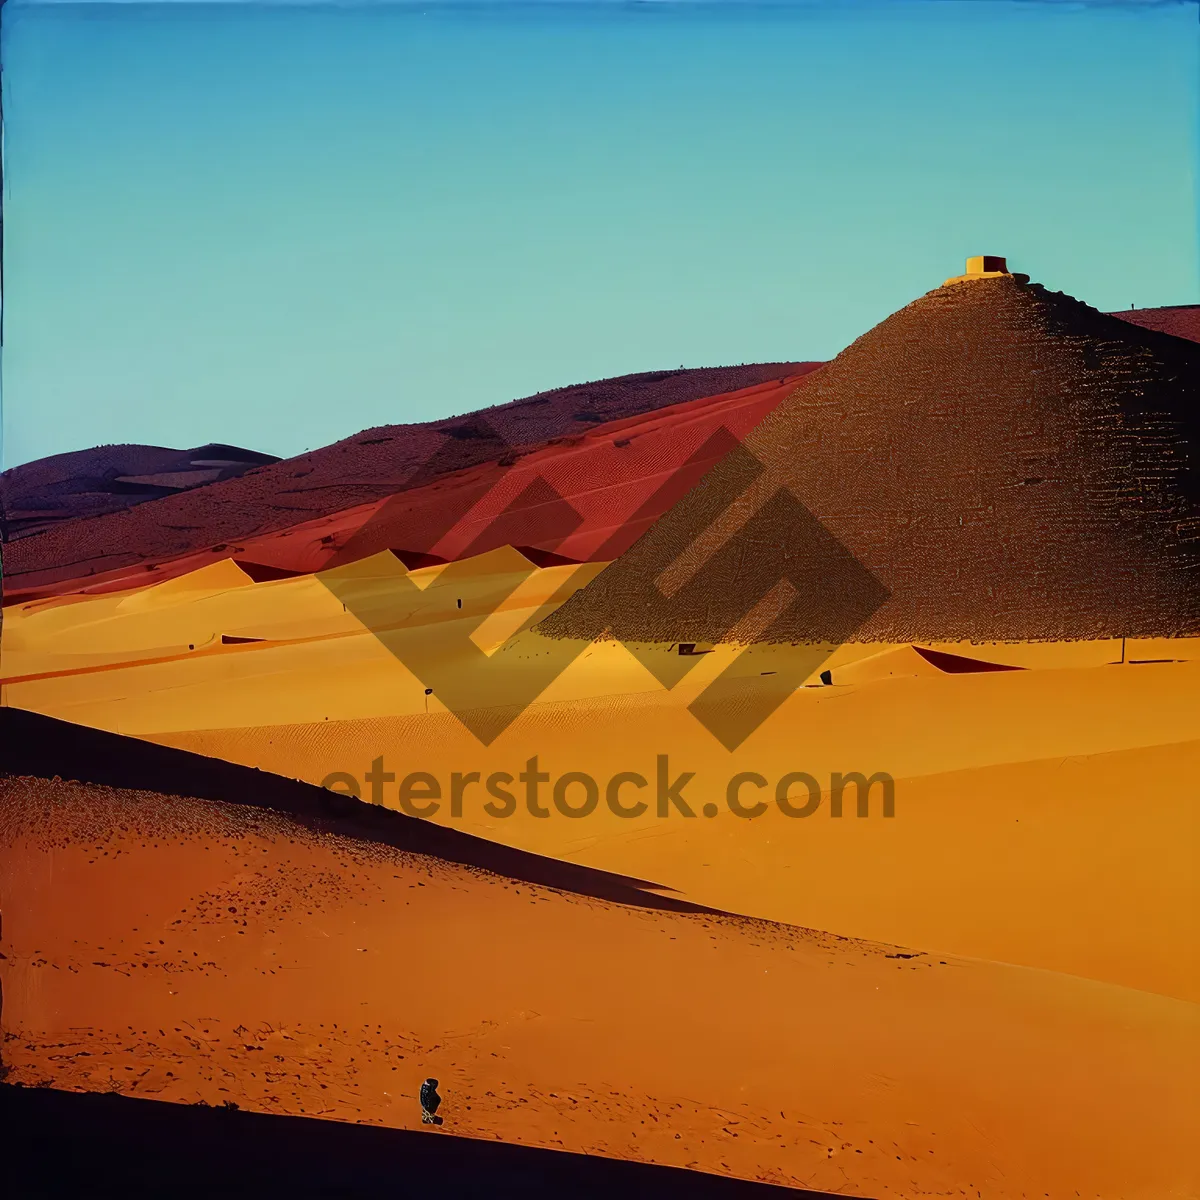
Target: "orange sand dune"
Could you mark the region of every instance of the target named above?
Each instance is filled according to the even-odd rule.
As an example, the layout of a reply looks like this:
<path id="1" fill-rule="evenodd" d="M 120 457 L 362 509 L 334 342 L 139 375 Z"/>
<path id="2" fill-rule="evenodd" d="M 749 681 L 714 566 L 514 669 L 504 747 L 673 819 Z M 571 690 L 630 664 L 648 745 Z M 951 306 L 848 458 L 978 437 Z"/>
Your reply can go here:
<path id="1" fill-rule="evenodd" d="M 841 819 L 831 817 L 829 783 L 833 770 L 871 772 L 888 767 L 890 740 L 874 754 L 869 737 L 822 746 L 823 721 L 801 748 L 775 743 L 736 759 L 705 746 L 703 730 L 686 740 L 685 714 L 616 706 L 561 706 L 520 719 L 524 748 L 503 754 L 473 748 L 450 716 L 161 735 L 154 740 L 319 782 L 333 771 L 350 769 L 361 781 L 377 755 L 395 775 L 428 770 L 440 781 L 442 801 L 429 819 L 516 847 L 663 883 L 695 902 L 741 913 L 920 947 L 1070 973 L 1200 1001 L 1200 818 L 1186 781 L 1200 775 L 1200 739 L 1103 751 L 1085 748 L 961 767 L 907 773 L 898 757 L 895 767 L 895 817 L 884 818 L 877 787 L 866 819 L 856 816 L 856 790 L 850 787 Z M 620 819 L 601 806 L 585 820 L 536 819 L 520 804 L 509 819 L 489 818 L 475 792 L 468 792 L 459 818 L 449 808 L 450 773 L 504 769 L 515 777 L 540 747 L 539 767 L 556 778 L 569 770 L 589 772 L 602 783 L 619 770 L 639 771 L 650 782 L 650 810 L 638 819 Z M 749 821 L 726 810 L 726 782 L 739 771 L 757 771 L 771 784 L 795 769 L 810 772 L 823 788 L 820 806 L 809 819 L 790 819 L 770 806 Z M 654 808 L 655 752 L 669 748 L 670 774 L 695 773 L 684 794 L 695 816 L 658 818 Z M 774 795 L 749 784 L 740 797 L 747 806 Z M 397 784 L 383 791 L 384 803 L 397 805 Z M 786 715 L 812 700 L 807 688 Z M 970 712 L 969 689 L 957 689 L 965 711 Z"/>
<path id="2" fill-rule="evenodd" d="M 694 658 L 692 673 L 667 692 L 643 663 L 684 661 L 670 647 L 640 648 L 641 660 L 614 643 L 585 645 L 544 690 L 536 678 L 519 716 L 522 682 L 544 662 L 545 639 L 516 631 L 544 605 L 594 575 L 597 565 L 538 568 L 509 547 L 464 562 L 410 571 L 388 552 L 318 576 L 255 584 L 230 561 L 135 594 L 11 607 L 3 630 L 4 700 L 9 704 L 319 783 L 336 773 L 353 774 L 364 797 L 374 798 L 364 776 L 377 757 L 394 775 L 377 799 L 395 808 L 403 775 L 429 771 L 443 792 L 432 820 L 517 848 L 663 883 L 702 905 L 858 936 L 1065 972 L 1189 999 L 1200 999 L 1196 938 L 1198 829 L 1186 782 L 1199 769 L 1200 719 L 1194 701 L 1200 675 L 1196 640 L 842 647 L 826 660 L 833 685 L 797 689 L 732 755 L 687 710 L 706 683 L 731 665 L 736 646 Z M 603 786 L 618 771 L 638 772 L 654 791 L 659 754 L 668 754 L 671 774 L 693 773 L 685 795 L 695 817 L 617 817 L 603 804 L 585 820 L 534 817 L 522 803 L 509 818 L 491 817 L 478 783 L 455 814 L 449 803 L 453 773 L 520 773 L 533 755 L 546 773 L 587 772 Z M 814 816 L 795 821 L 770 805 L 762 818 L 744 820 L 729 812 L 727 783 L 741 771 L 775 782 L 795 770 L 811 773 L 824 795 Z M 833 772 L 885 772 L 895 779 L 896 818 L 881 817 L 878 788 L 867 820 L 856 818 L 852 789 L 844 818 L 830 819 Z M 767 696 L 803 648 L 759 647 L 737 660 L 743 679 L 729 706 Z M 447 691 L 511 722 L 487 748 L 445 707 Z M 945 672 L 937 654 L 1024 670 Z M 760 797 L 752 781 L 738 794 L 752 805 Z M 432 695 L 416 672 L 432 664 Z"/>
<path id="3" fill-rule="evenodd" d="M 3 909 L 4 1057 L 11 1081 L 139 1095 L 420 1129 L 416 1087 L 429 1074 L 441 1079 L 446 1132 L 650 1161 L 861 1196 L 1047 1197 L 1155 1200 L 1196 1195 L 1199 1025 L 1195 1005 L 1057 974 L 909 952 L 745 919 L 647 912 L 513 882 L 352 839 L 316 834 L 280 816 L 227 805 L 18 778 L 0 783 L 0 905 Z"/>

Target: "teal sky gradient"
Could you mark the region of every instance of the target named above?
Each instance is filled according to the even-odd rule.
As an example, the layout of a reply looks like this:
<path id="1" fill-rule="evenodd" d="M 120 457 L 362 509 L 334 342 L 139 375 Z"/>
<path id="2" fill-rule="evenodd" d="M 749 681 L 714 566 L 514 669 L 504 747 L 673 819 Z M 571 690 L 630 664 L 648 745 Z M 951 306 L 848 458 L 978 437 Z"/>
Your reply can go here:
<path id="1" fill-rule="evenodd" d="M 486 11 L 214 5 L 40 5 L 11 0 L 3 12 L 5 135 L 4 465 L 104 442 L 138 441 L 181 447 L 222 440 L 287 456 L 378 424 L 435 418 L 584 380 L 650 368 L 829 357 L 890 312 L 959 271 L 968 253 L 1006 253 L 1013 268 L 1104 309 L 1200 302 L 1196 178 L 1200 48 L 1196 6 L 1090 8 L 946 0 L 767 11 L 571 6 Z"/>

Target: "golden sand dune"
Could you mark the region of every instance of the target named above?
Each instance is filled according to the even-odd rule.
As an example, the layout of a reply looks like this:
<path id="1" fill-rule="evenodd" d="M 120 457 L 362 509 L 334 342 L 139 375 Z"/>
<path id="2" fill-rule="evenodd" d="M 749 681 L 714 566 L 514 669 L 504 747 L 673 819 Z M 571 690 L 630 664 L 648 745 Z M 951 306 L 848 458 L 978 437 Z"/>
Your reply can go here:
<path id="1" fill-rule="evenodd" d="M 184 575 L 118 596 L 117 612 L 147 612 L 181 602 L 222 594 L 233 589 L 252 586 L 254 581 L 244 569 L 231 559 L 223 559 Z"/>
<path id="2" fill-rule="evenodd" d="M 519 848 L 655 880 L 720 909 L 947 952 L 1067 972 L 1174 996 L 1200 999 L 1196 941 L 1198 820 L 1186 784 L 1199 767 L 1200 717 L 1193 702 L 1200 676 L 1196 641 L 841 647 L 823 663 L 833 685 L 801 687 L 732 755 L 687 710 L 708 682 L 730 667 L 738 648 L 719 646 L 668 692 L 646 668 L 647 654 L 678 662 L 675 647 L 585 646 L 522 713 L 522 686 L 548 644 L 536 634 L 509 635 L 550 600 L 591 577 L 597 566 L 536 569 L 507 548 L 470 561 L 409 572 L 392 554 L 377 555 L 324 576 L 245 585 L 228 572 L 130 595 L 9 608 L 3 635 L 6 703 L 320 783 L 335 772 L 353 774 L 365 799 L 374 795 L 365 777 L 377 757 L 393 775 L 376 799 L 395 808 L 405 774 L 431 773 L 442 795 L 429 818 Z M 533 756 L 551 777 L 586 771 L 603 787 L 620 771 L 646 779 L 650 811 L 630 820 L 601 805 L 584 820 L 531 815 L 518 777 Z M 877 785 L 865 820 L 856 816 L 856 791 L 849 788 L 840 820 L 830 817 L 834 772 L 888 773 L 895 781 L 895 817 L 884 818 Z M 800 647 L 761 647 L 737 660 L 747 697 L 768 693 Z M 511 817 L 492 817 L 481 784 L 464 786 L 460 813 L 453 812 L 452 774 L 507 772 L 519 800 Z M 442 700 L 443 687 L 515 718 L 486 748 Z M 787 818 L 771 803 L 778 780 L 796 770 L 812 774 L 823 796 L 811 818 Z M 692 773 L 683 795 L 694 817 L 656 813 L 658 755 L 667 754 L 670 777 Z M 734 797 L 748 807 L 768 799 L 765 815 L 749 821 L 730 813 L 728 783 L 740 771 L 759 775 L 768 787 L 745 780 Z M 938 653 L 1023 670 L 948 672 L 934 665 Z M 401 660 L 436 669 L 434 694 Z M 87 645 L 100 667 L 75 665 Z"/>
<path id="3" fill-rule="evenodd" d="M 254 584 L 231 559 L 144 590 L 107 596 L 36 601 L 6 609 L 0 651 L 7 702 L 45 712 L 213 680 L 226 681 L 263 674 L 273 676 L 311 660 L 317 670 L 336 674 L 335 661 L 377 660 L 398 665 L 384 647 L 390 637 L 436 638 L 427 627 L 457 621 L 457 640 L 490 649 L 506 641 L 525 621 L 536 616 L 551 598 L 564 596 L 596 576 L 600 563 L 538 568 L 509 546 L 467 561 L 409 571 L 390 551 L 317 575 Z M 410 711 L 423 710 L 423 687 L 409 679 Z"/>
<path id="4" fill-rule="evenodd" d="M 637 658 L 613 643 L 579 644 L 566 651 L 564 672 L 530 697 L 521 672 L 536 672 L 549 647 L 561 655 L 560 644 L 517 631 L 597 576 L 603 563 L 537 568 L 510 546 L 468 560 L 410 571 L 390 551 L 314 576 L 253 583 L 231 559 L 143 590 L 109 596 L 36 601 L 6 609 L 0 650 L 6 703 L 139 734 L 203 728 L 221 711 L 224 724 L 263 724 L 438 711 L 440 687 L 427 699 L 424 682 L 401 664 L 445 659 L 450 669 L 433 671 L 471 697 L 471 706 L 602 697 L 662 690 L 639 662 L 676 658 L 674 645 L 638 648 Z M 946 674 L 921 655 L 939 651 L 995 664 L 1060 668 L 1130 661 L 1200 658 L 1200 639 L 1110 640 L 1055 643 L 926 643 L 919 647 L 849 643 L 819 663 L 836 673 L 835 683 L 867 682 L 897 676 Z M 789 647 L 761 646 L 739 664 L 738 672 L 757 681 L 795 655 Z M 705 684 L 727 668 L 739 648 L 722 645 L 698 662 L 688 680 Z M 289 673 L 288 716 L 277 710 L 278 678 Z M 345 708 L 343 678 L 353 675 L 353 701 Z M 503 649 L 492 670 L 479 659 Z M 155 697 L 147 712 L 137 712 L 139 697 Z"/>
<path id="5" fill-rule="evenodd" d="M 690 899 L 730 911 L 978 957 L 1068 972 L 1200 1001 L 1198 818 L 1186 781 L 1200 772 L 1200 739 L 1103 751 L 1084 748 L 915 775 L 895 770 L 895 817 L 883 817 L 881 791 L 873 789 L 867 818 L 856 816 L 857 789 L 847 789 L 841 818 L 831 816 L 831 772 L 882 769 L 889 761 L 882 750 L 862 764 L 869 738 L 835 758 L 815 740 L 805 753 L 779 746 L 723 766 L 696 736 L 690 755 L 680 747 L 686 715 L 615 706 L 581 711 L 569 706 L 522 719 L 525 748 L 489 756 L 467 742 L 450 716 L 174 734 L 154 740 L 317 781 L 348 767 L 362 781 L 376 756 L 399 779 L 409 772 L 431 772 L 440 786 L 440 806 L 430 819 L 521 848 L 665 883 Z M 524 808 L 524 784 L 510 784 L 519 802 L 506 820 L 487 815 L 478 785 L 465 792 L 461 818 L 451 812 L 452 774 L 504 770 L 516 780 L 540 747 L 538 767 L 556 780 L 567 771 L 591 772 L 602 787 L 619 769 L 639 772 L 648 782 L 649 811 L 639 819 L 618 818 L 601 805 L 584 820 L 568 820 L 550 806 L 549 785 L 540 791 L 551 818 L 535 818 Z M 743 769 L 761 775 L 769 787 L 742 786 L 739 799 L 748 808 L 771 798 L 777 781 L 792 770 L 809 771 L 823 789 L 819 807 L 806 819 L 787 818 L 770 805 L 754 820 L 727 811 L 727 782 Z M 693 816 L 655 814 L 656 750 L 669 746 L 669 776 L 694 773 L 683 794 Z M 388 783 L 381 798 L 395 807 L 399 784 Z"/>
<path id="6" fill-rule="evenodd" d="M 420 1129 L 416 1090 L 427 1075 L 440 1079 L 446 1132 L 667 1164 L 881 1199 L 920 1196 L 1160 1199 L 1194 1194 L 1198 1025 L 1195 1005 L 1064 975 L 937 956 L 736 918 L 650 912 L 554 891 L 348 838 L 318 834 L 279 815 L 228 805 L 34 780 L 0 783 L 0 905 L 4 906 L 4 1058 L 12 1081 L 63 1086 Z"/>

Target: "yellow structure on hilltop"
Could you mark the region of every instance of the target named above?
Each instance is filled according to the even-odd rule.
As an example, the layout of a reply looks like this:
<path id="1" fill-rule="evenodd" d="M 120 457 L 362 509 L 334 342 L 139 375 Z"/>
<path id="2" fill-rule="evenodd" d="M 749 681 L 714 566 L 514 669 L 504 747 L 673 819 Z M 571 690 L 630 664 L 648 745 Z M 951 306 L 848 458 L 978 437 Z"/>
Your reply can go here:
<path id="1" fill-rule="evenodd" d="M 967 258 L 965 274 L 946 280 L 943 286 L 969 281 L 1007 276 L 1014 278 L 1021 282 L 1028 282 L 1029 276 L 1013 273 L 1007 269 L 1006 258 L 1001 256 L 981 255 Z"/>

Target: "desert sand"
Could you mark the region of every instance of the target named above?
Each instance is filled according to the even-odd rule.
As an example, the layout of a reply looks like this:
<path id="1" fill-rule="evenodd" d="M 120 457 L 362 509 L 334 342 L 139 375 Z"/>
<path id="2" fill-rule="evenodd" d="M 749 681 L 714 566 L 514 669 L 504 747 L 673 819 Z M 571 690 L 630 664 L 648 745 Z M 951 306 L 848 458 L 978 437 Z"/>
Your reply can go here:
<path id="1" fill-rule="evenodd" d="M 438 780 L 444 799 L 430 819 L 511 846 L 661 883 L 704 905 L 837 933 L 1068 973 L 1200 1001 L 1198 817 L 1185 783 L 1200 767 L 1200 723 L 1193 700 L 1200 681 L 1200 644 L 1194 639 L 940 646 L 968 663 L 1019 666 L 1020 670 L 950 672 L 935 666 L 937 647 L 847 645 L 812 670 L 830 669 L 832 685 L 799 687 L 734 754 L 725 750 L 687 709 L 737 649 L 720 646 L 668 691 L 629 650 L 612 642 L 587 645 L 519 715 L 523 671 L 549 642 L 521 628 L 546 604 L 595 575 L 597 564 L 536 569 L 512 549 L 412 572 L 386 553 L 323 576 L 254 584 L 232 561 L 125 596 L 12 606 L 5 629 L 5 703 L 314 782 L 349 772 L 372 799 L 365 777 L 377 757 L 391 773 L 428 772 Z M 506 771 L 516 778 L 533 755 L 546 772 L 584 771 L 602 783 L 623 770 L 653 781 L 664 750 L 678 772 L 694 773 L 686 794 L 694 816 L 619 818 L 602 805 L 584 821 L 534 818 L 523 803 L 508 818 L 490 816 L 481 787 L 465 793 L 460 814 L 447 803 L 453 773 Z M 728 812 L 727 781 L 744 770 L 774 782 L 792 770 L 810 772 L 822 786 L 822 806 L 808 819 L 791 819 L 772 807 L 752 821 Z M 829 785 L 834 771 L 887 772 L 896 782 L 896 817 L 883 818 L 877 794 L 871 816 L 830 819 Z M 744 683 L 750 695 L 767 692 L 796 648 L 758 647 Z M 475 735 L 496 713 L 511 723 L 485 748 Z M 436 672 L 433 696 L 405 662 Z M 376 799 L 396 808 L 400 786 L 393 780 Z M 342 609 L 339 592 L 374 628 Z"/>
<path id="2" fill-rule="evenodd" d="M 17 778 L 0 789 L 5 1025 L 8 1081 L 139 1095 L 420 1129 L 416 1088 L 429 1075 L 440 1079 L 446 1132 L 622 1157 L 864 1196 L 1187 1196 L 1195 1178 L 1197 1009 L 1177 1000 L 1053 973 L 921 953 L 736 917 L 658 913 L 522 883 L 296 824 L 287 817 L 232 805 Z"/>

